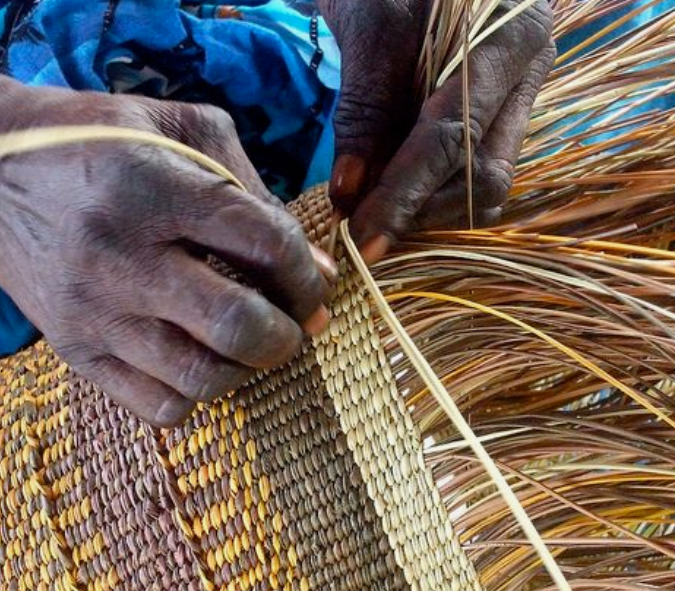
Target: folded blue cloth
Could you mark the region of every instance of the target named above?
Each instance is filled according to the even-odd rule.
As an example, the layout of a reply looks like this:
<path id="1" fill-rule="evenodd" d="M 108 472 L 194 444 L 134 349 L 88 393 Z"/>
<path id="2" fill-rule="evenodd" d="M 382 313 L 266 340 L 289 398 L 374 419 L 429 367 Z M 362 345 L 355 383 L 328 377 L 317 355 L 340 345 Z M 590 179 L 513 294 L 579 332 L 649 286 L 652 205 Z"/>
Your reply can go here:
<path id="1" fill-rule="evenodd" d="M 234 117 L 247 152 L 265 180 L 280 196 L 289 198 L 298 194 L 306 185 L 327 179 L 332 162 L 332 152 L 324 150 L 315 155 L 315 147 L 332 145 L 330 118 L 339 85 L 339 51 L 324 21 L 316 15 L 299 13 L 282 0 L 235 2 L 238 18 L 216 18 L 224 7 L 194 1 L 182 4 L 177 0 L 51 0 L 11 2 L 0 0 L 0 32 L 0 69 L 26 84 L 40 86 L 62 86 L 76 89 L 134 93 L 177 100 L 209 101 L 227 109 Z"/>

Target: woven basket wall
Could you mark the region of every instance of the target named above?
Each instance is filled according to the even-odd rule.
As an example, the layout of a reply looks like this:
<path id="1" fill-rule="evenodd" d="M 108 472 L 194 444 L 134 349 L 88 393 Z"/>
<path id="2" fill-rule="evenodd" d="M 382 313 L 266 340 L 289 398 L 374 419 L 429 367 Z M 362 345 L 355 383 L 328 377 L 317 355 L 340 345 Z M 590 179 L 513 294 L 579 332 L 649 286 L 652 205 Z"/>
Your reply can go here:
<path id="1" fill-rule="evenodd" d="M 393 590 L 416 589 L 480 590 L 476 575 L 461 547 L 422 456 L 420 437 L 399 394 L 360 283 L 343 258 L 330 328 L 287 367 L 260 375 L 254 383 L 216 403 L 199 408 L 183 427 L 165 432 L 155 431 L 109 400 L 94 385 L 78 377 L 42 342 L 0 364 L 0 590 L 208 590 Z M 290 206 L 313 242 L 326 245 L 330 208 L 323 189 L 317 189 Z"/>

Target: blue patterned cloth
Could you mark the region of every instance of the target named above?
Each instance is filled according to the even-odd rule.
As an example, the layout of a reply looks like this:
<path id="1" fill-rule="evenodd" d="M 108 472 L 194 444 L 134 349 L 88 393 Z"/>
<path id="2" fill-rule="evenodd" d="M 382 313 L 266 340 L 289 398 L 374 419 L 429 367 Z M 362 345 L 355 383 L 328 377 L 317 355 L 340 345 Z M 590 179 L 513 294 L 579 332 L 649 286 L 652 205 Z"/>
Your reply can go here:
<path id="1" fill-rule="evenodd" d="M 29 85 L 70 87 L 74 89 L 132 93 L 176 100 L 213 102 L 229 111 L 236 121 L 244 146 L 263 179 L 280 197 L 296 196 L 303 187 L 326 179 L 330 173 L 332 137 L 330 119 L 339 84 L 339 51 L 323 20 L 313 14 L 304 14 L 281 0 L 234 2 L 239 18 L 216 18 L 225 7 L 196 1 L 182 3 L 176 0 L 0 0 L 0 70 Z"/>

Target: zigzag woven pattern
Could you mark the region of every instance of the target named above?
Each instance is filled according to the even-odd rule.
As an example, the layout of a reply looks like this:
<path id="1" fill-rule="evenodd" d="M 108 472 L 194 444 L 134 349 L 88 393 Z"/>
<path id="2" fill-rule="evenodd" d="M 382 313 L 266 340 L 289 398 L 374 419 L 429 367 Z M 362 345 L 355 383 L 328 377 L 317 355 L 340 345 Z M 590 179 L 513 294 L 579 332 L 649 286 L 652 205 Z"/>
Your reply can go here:
<path id="1" fill-rule="evenodd" d="M 96 387 L 78 377 L 43 343 L 0 363 L 0 590 L 106 591 L 111 590 L 262 591 L 447 589 L 481 591 L 476 575 L 458 542 L 431 477 L 422 460 L 420 437 L 399 394 L 358 279 L 343 259 L 330 328 L 288 366 L 259 375 L 253 383 L 211 405 L 201 406 L 183 427 L 170 431 L 155 431 L 107 399 Z M 313 241 L 326 244 L 330 207 L 321 187 L 291 206 Z"/>

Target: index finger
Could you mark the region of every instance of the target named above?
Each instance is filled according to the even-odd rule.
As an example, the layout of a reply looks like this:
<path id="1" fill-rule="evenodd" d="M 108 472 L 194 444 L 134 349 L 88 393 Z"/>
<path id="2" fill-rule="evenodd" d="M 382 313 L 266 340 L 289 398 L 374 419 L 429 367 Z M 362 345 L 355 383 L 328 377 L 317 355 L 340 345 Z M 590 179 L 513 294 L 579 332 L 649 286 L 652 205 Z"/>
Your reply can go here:
<path id="1" fill-rule="evenodd" d="M 242 274 L 251 284 L 260 289 L 271 302 L 311 333 L 327 321 L 327 312 L 322 303 L 328 298 L 330 290 L 299 222 L 283 208 L 264 201 L 207 175 L 207 183 L 201 183 L 196 215 L 182 217 L 178 222 L 185 238 L 215 254 L 232 268 Z"/>
<path id="2" fill-rule="evenodd" d="M 465 164 L 463 115 L 462 110 L 463 82 L 460 73 L 455 73 L 425 104 L 415 128 L 386 168 L 374 190 L 369 193 L 357 209 L 352 219 L 351 230 L 366 259 L 371 263 L 384 253 L 387 246 L 412 228 L 415 217 L 427 200 L 439 190 Z M 472 145 L 478 145 L 498 114 L 511 90 L 520 82 L 529 65 L 550 40 L 550 28 L 547 23 L 548 14 L 545 2 L 508 22 L 469 54 L 469 116 Z"/>

